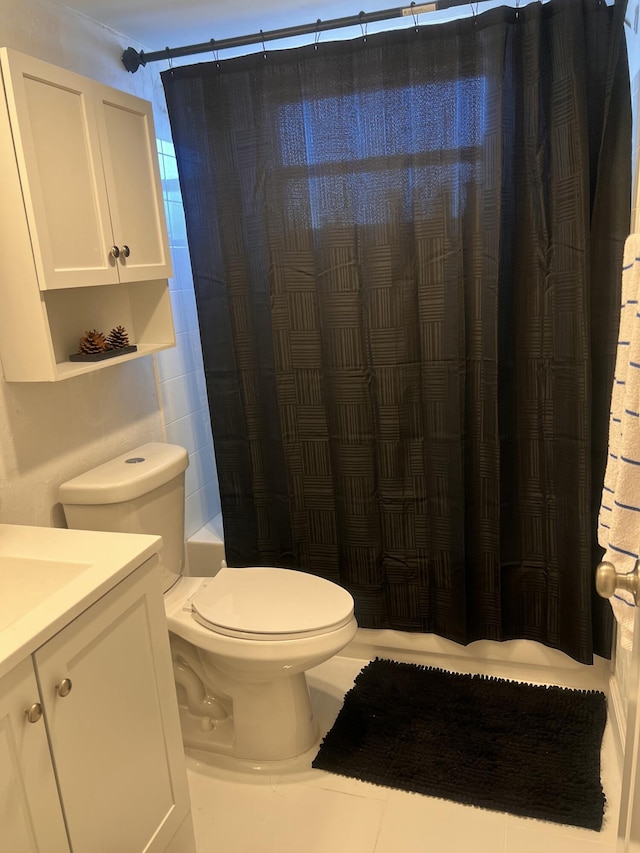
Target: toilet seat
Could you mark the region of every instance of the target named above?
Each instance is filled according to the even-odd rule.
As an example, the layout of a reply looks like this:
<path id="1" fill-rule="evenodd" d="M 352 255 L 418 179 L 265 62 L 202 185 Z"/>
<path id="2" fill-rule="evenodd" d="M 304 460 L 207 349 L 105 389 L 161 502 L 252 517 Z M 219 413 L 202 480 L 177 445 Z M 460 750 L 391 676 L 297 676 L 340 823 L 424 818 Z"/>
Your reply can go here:
<path id="1" fill-rule="evenodd" d="M 278 568 L 251 567 L 247 568 L 233 568 L 223 567 L 212 579 L 205 582 L 191 600 L 192 616 L 198 623 L 214 632 L 235 638 L 270 641 L 310 637 L 336 630 L 347 624 L 353 617 L 353 599 L 347 591 L 336 584 L 319 577 L 302 572 Z"/>

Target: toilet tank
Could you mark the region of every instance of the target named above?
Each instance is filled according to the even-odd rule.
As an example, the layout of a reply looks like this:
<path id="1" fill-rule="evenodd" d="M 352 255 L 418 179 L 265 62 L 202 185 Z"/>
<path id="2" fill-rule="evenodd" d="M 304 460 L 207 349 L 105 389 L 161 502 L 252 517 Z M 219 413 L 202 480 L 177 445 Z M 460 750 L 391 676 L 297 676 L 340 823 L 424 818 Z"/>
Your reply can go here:
<path id="1" fill-rule="evenodd" d="M 182 573 L 184 565 L 184 551 L 185 471 L 189 463 L 187 450 L 175 445 L 153 442 L 141 446 L 82 474 L 60 486 L 59 494 L 68 526 L 75 529 L 162 535 L 163 545 L 160 555 L 163 591 L 168 590 Z"/>

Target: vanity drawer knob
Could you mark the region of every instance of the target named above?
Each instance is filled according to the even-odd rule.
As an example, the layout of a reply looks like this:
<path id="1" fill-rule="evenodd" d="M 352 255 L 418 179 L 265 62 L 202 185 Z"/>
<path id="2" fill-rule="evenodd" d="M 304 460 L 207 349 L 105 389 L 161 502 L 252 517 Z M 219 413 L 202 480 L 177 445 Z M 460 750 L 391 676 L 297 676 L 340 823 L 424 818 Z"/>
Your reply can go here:
<path id="1" fill-rule="evenodd" d="M 56 690 L 59 696 L 63 698 L 69 695 L 71 691 L 72 687 L 72 683 L 69 678 L 65 678 L 56 686 Z"/>
<path id="2" fill-rule="evenodd" d="M 125 244 L 121 248 L 121 254 L 127 259 L 130 255 L 130 250 L 129 246 Z"/>
<path id="3" fill-rule="evenodd" d="M 25 715 L 29 723 L 36 723 L 41 719 L 43 711 L 40 703 L 35 703 L 25 710 Z"/>
<path id="4" fill-rule="evenodd" d="M 111 256 L 116 259 L 120 256 L 120 250 L 118 246 L 114 245 L 111 249 L 110 252 Z"/>

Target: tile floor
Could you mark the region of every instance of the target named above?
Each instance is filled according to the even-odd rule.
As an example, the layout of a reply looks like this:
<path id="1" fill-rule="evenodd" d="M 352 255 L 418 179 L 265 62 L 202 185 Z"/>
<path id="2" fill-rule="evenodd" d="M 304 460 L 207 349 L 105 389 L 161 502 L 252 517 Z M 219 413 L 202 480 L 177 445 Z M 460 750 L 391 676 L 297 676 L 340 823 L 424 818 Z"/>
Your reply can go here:
<path id="1" fill-rule="evenodd" d="M 607 724 L 602 750 L 602 781 L 608 803 L 601 833 L 459 805 L 443 800 L 393 790 L 311 769 L 315 749 L 289 762 L 253 767 L 250 763 L 234 768 L 204 753 L 188 751 L 187 764 L 198 853 L 441 853 L 615 853 L 617 822 L 620 794 L 619 770 L 612 730 Z M 343 696 L 367 660 L 339 656 L 309 672 L 309 683 L 317 716 L 323 735 L 330 728 L 341 706 Z M 601 684 L 593 684 L 592 668 L 584 668 L 583 682 L 566 686 L 603 689 Z M 562 676 L 555 679 L 547 672 L 543 683 L 563 683 Z M 445 668 L 478 671 L 471 666 Z M 506 670 L 501 677 L 515 677 Z"/>

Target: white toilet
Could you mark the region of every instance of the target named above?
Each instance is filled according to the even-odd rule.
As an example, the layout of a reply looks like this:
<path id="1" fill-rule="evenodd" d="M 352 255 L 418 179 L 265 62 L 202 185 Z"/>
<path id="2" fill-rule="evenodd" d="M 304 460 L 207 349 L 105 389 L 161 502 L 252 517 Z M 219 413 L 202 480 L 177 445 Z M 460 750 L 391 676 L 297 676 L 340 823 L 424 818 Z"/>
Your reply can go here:
<path id="1" fill-rule="evenodd" d="M 184 740 L 187 745 L 236 757 L 262 761 L 279 760 L 299 755 L 315 744 L 318 734 L 304 672 L 335 655 L 349 643 L 357 630 L 352 596 L 338 585 L 306 573 L 276 568 L 229 568 L 224 564 L 212 578 L 184 577 L 184 478 L 189 456 L 184 448 L 168 444 L 148 443 L 62 484 L 59 493 L 69 528 L 160 534 L 163 538 L 161 561 L 163 587 Z"/>

